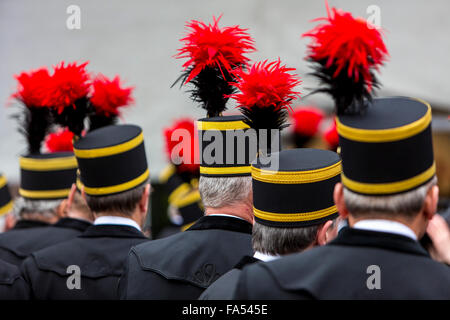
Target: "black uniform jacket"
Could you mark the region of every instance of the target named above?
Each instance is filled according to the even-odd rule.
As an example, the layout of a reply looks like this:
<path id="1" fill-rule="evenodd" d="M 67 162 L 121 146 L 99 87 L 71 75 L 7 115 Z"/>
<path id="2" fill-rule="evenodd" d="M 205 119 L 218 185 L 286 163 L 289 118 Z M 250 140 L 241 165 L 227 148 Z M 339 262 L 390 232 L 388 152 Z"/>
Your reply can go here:
<path id="1" fill-rule="evenodd" d="M 239 278 L 241 271 L 244 267 L 257 262 L 262 261 L 251 256 L 244 256 L 236 266 L 232 269 L 223 275 L 212 284 L 200 295 L 199 300 L 230 300 L 233 298 L 234 294 Z"/>
<path id="2" fill-rule="evenodd" d="M 317 247 L 302 253 L 292 255 L 266 263 L 257 263 L 243 269 L 235 293 L 234 299 L 393 299 L 450 299 L 450 268 L 431 259 L 426 251 L 420 246 L 418 242 L 404 236 L 388 233 L 354 229 L 346 227 L 338 235 L 336 239 L 326 246 Z"/>
<path id="3" fill-rule="evenodd" d="M 121 299 L 197 299 L 203 291 L 206 288 L 223 274 L 231 269 L 243 256 L 252 254 L 251 243 L 251 224 L 241 219 L 222 216 L 206 216 L 201 218 L 192 226 L 184 232 L 166 238 L 155 240 L 133 248 L 130 253 L 127 264 L 127 270 L 120 282 L 119 293 Z"/>
<path id="4" fill-rule="evenodd" d="M 21 269 L 24 278 L 30 286 L 32 299 L 117 299 L 117 286 L 118 280 L 122 274 L 126 259 L 129 251 L 132 247 L 148 240 L 143 234 L 134 227 L 123 225 L 95 225 L 90 227 L 80 236 L 57 245 L 35 252 L 23 262 Z M 76 278 L 79 270 L 79 289 L 76 285 Z"/>
<path id="5" fill-rule="evenodd" d="M 0 300 L 25 300 L 29 299 L 29 290 L 28 286 L 25 282 L 20 273 L 19 268 L 14 265 L 8 263 L 0 260 Z"/>
<path id="6" fill-rule="evenodd" d="M 43 222 L 28 220 L 20 220 L 13 229 L 4 233 L 0 234 L 0 259 L 19 266 L 25 258 L 33 252 L 47 247 L 73 238 L 79 235 L 87 229 L 91 224 L 90 222 L 78 219 L 68 218 L 61 218 L 56 224 L 52 225 Z"/>

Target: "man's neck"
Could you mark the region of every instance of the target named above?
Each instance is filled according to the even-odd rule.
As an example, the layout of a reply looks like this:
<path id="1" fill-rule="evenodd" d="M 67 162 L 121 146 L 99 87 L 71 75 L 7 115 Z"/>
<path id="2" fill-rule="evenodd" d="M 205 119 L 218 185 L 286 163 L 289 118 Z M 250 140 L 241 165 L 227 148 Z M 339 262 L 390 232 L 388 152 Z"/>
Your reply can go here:
<path id="1" fill-rule="evenodd" d="M 132 220 L 134 222 L 139 226 L 139 229 L 143 228 L 142 227 L 142 221 L 136 216 L 139 216 L 135 213 L 134 213 L 130 215 L 126 215 L 121 213 L 115 212 L 102 212 L 98 213 L 95 213 L 94 215 L 95 219 L 94 224 L 98 219 L 103 217 L 102 221 L 105 217 L 115 217 L 119 218 L 118 221 L 121 218 Z"/>
<path id="2" fill-rule="evenodd" d="M 242 204 L 237 204 L 239 205 L 232 206 L 228 206 L 217 208 L 206 207 L 205 210 L 205 214 L 206 216 L 215 215 L 225 215 L 232 216 L 243 219 L 248 222 L 252 224 L 253 224 L 253 214 L 249 206 Z"/>
<path id="3" fill-rule="evenodd" d="M 40 214 L 28 214 L 22 216 L 21 220 L 34 221 L 42 222 L 44 223 L 53 224 L 55 223 L 60 219 L 56 216 L 46 217 Z"/>
<path id="4" fill-rule="evenodd" d="M 378 218 L 374 217 L 361 219 L 355 219 L 349 216 L 349 226 L 354 228 L 371 230 L 378 231 L 383 231 L 393 233 L 401 234 L 411 238 L 416 239 L 420 238 L 420 232 L 418 227 L 416 223 L 408 221 L 401 219 L 395 219 L 383 217 Z"/>

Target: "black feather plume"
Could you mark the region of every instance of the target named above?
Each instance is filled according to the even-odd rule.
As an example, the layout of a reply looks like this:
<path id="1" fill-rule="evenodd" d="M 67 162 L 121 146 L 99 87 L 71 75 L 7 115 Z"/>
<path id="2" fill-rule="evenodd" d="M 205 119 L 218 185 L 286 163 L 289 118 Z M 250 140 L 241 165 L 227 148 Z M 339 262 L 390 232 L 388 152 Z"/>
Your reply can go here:
<path id="1" fill-rule="evenodd" d="M 27 150 L 28 154 L 40 154 L 41 146 L 45 138 L 50 131 L 52 122 L 52 115 L 49 108 L 45 107 L 28 107 L 24 105 L 21 105 L 22 110 L 17 113 L 11 116 L 18 121 L 18 129 L 19 133 L 23 135 L 27 142 Z"/>
<path id="2" fill-rule="evenodd" d="M 230 73 L 225 70 L 221 70 L 217 68 L 206 67 L 194 78 L 190 82 L 194 89 L 189 90 L 191 98 L 194 102 L 200 103 L 200 105 L 207 113 L 208 118 L 218 116 L 227 109 L 226 104 L 229 99 L 229 96 L 235 92 L 235 88 L 228 83 L 235 80 Z M 172 86 L 179 82 L 183 85 L 190 74 L 192 70 L 192 67 L 185 70 L 182 75 L 178 78 Z"/>
<path id="3" fill-rule="evenodd" d="M 54 114 L 55 122 L 59 124 L 62 127 L 66 127 L 77 136 L 80 137 L 85 126 L 85 119 L 87 115 L 90 111 L 90 105 L 88 97 L 84 97 L 79 99 L 74 102 L 74 106 L 67 107 L 62 110 L 62 112 L 58 112 L 56 109 L 53 113 Z"/>
<path id="4" fill-rule="evenodd" d="M 322 86 L 311 93 L 323 92 L 330 95 L 335 103 L 337 115 L 350 114 L 356 114 L 364 112 L 368 104 L 372 99 L 374 89 L 379 87 L 379 83 L 376 75 L 372 72 L 370 72 L 371 78 L 371 86 L 368 86 L 367 80 L 362 77 L 357 79 L 353 76 L 349 77 L 347 73 L 347 68 L 342 69 L 335 77 L 336 66 L 331 64 L 330 68 L 326 66 L 326 60 L 316 61 L 311 60 L 313 63 L 314 72 L 310 74 L 314 76 L 321 82 Z M 368 91 L 368 87 L 372 87 L 372 91 Z"/>

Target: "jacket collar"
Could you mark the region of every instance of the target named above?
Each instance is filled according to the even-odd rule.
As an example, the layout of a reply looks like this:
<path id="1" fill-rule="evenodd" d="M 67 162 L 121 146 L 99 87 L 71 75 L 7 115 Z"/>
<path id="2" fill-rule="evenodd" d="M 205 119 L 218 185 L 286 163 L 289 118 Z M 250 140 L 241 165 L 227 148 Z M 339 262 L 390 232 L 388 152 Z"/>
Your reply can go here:
<path id="1" fill-rule="evenodd" d="M 130 226 L 124 225 L 91 225 L 86 230 L 80 237 L 87 238 L 104 237 L 119 238 L 136 238 L 147 239 L 144 234 L 135 228 Z"/>
<path id="2" fill-rule="evenodd" d="M 92 223 L 88 222 L 89 221 L 79 219 L 71 218 L 62 218 L 53 226 L 57 227 L 68 228 L 78 230 L 84 232 L 88 227 L 92 225 Z"/>
<path id="3" fill-rule="evenodd" d="M 195 224 L 185 231 L 200 230 L 207 230 L 216 229 L 225 230 L 244 233 L 251 234 L 252 232 L 252 225 L 248 222 L 244 220 L 237 218 L 225 216 L 204 216 L 198 220 Z"/>
<path id="4" fill-rule="evenodd" d="M 51 226 L 51 224 L 42 221 L 34 220 L 19 220 L 15 225 L 13 229 L 15 230 L 18 229 L 25 229 L 39 227 L 44 227 Z"/>
<path id="5" fill-rule="evenodd" d="M 406 236 L 390 233 L 367 230 L 344 227 L 335 239 L 328 244 L 331 245 L 358 246 L 376 247 L 396 251 L 425 256 L 429 256 L 425 249 L 421 247 L 419 243 Z"/>
<path id="6" fill-rule="evenodd" d="M 252 256 L 243 256 L 240 261 L 233 267 L 240 270 L 241 270 L 246 266 L 257 262 L 262 260 L 260 260 Z"/>

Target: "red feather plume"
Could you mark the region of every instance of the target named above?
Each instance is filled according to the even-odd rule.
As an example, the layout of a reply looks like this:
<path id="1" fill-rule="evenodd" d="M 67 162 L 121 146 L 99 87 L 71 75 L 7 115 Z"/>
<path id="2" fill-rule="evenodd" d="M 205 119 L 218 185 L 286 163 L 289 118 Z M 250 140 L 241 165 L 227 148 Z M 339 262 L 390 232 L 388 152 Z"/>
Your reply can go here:
<path id="1" fill-rule="evenodd" d="M 296 109 L 295 109 L 291 116 L 293 121 L 294 126 L 293 127 L 294 133 L 299 135 L 311 137 L 317 133 L 320 124 L 325 114 L 320 109 L 313 107 L 301 107 Z"/>
<path id="2" fill-rule="evenodd" d="M 49 152 L 69 152 L 73 151 L 73 140 L 74 134 L 66 128 L 50 134 L 46 137 L 45 144 L 46 147 Z"/>
<path id="3" fill-rule="evenodd" d="M 370 68 L 378 69 L 386 60 L 388 53 L 382 38 L 382 33 L 374 26 L 362 18 L 354 18 L 351 13 L 333 8 L 331 14 L 327 3 L 327 9 L 328 17 L 318 18 L 313 21 L 325 21 L 325 23 L 317 26 L 308 32 L 303 34 L 303 37 L 309 37 L 313 38 L 313 42 L 308 46 L 309 50 L 309 58 L 316 60 L 326 59 L 326 68 L 334 64 L 336 68 L 333 76 L 337 76 L 342 70 L 346 69 L 348 77 L 353 77 L 358 81 L 359 77 L 363 77 L 371 85 L 371 77 Z"/>
<path id="4" fill-rule="evenodd" d="M 354 18 L 351 13 L 334 8 L 330 10 L 326 2 L 328 16 L 312 20 L 324 22 L 301 36 L 312 38 L 312 42 L 308 45 L 308 59 L 316 64 L 314 74 L 326 87 L 315 91 L 329 93 L 335 101 L 338 114 L 349 112 L 353 113 L 360 112 L 365 98 L 370 101 L 373 87 L 378 87 L 379 83 L 374 73 L 387 59 L 389 54 L 382 37 L 382 31 L 362 18 Z M 349 106 L 355 108 L 355 110 L 349 110 Z"/>
<path id="5" fill-rule="evenodd" d="M 235 67 L 247 64 L 249 60 L 245 55 L 255 50 L 252 39 L 247 32 L 247 29 L 243 29 L 238 26 L 219 28 L 218 24 L 222 16 L 217 19 L 213 16 L 213 24 L 206 24 L 202 22 L 194 20 L 187 23 L 187 27 L 190 33 L 180 41 L 184 42 L 184 47 L 178 50 L 177 58 L 188 58 L 189 60 L 182 65 L 186 69 L 191 68 L 189 75 L 184 83 L 190 82 L 194 78 L 204 69 L 208 67 L 212 68 L 217 67 L 223 72 L 225 69 L 229 74 Z"/>
<path id="6" fill-rule="evenodd" d="M 183 149 L 178 153 L 181 157 L 181 163 L 178 167 L 179 172 L 186 172 L 197 173 L 199 170 L 199 165 L 197 160 L 196 162 L 196 156 L 198 152 L 198 139 L 196 139 L 196 129 L 195 124 L 193 120 L 187 118 L 183 118 L 178 120 L 174 122 L 172 126 L 164 129 L 164 133 L 167 158 L 172 162 L 176 159 L 172 159 L 172 153 L 174 149 L 178 144 L 183 143 Z M 179 129 L 188 130 L 191 140 L 187 142 L 182 139 L 178 141 L 177 140 L 173 141 L 174 137 L 173 136 L 174 132 Z M 182 150 L 186 148 L 190 148 L 190 155 Z"/>
<path id="7" fill-rule="evenodd" d="M 47 68 L 44 67 L 30 72 L 23 72 L 15 77 L 18 82 L 18 87 L 16 92 L 11 96 L 22 102 L 25 106 L 30 107 L 45 107 L 46 105 L 45 89 L 49 86 L 50 76 Z"/>
<path id="8" fill-rule="evenodd" d="M 327 143 L 329 147 L 329 149 L 334 150 L 336 150 L 339 144 L 339 138 L 338 133 L 336 127 L 336 123 L 334 119 L 333 122 L 324 133 L 323 136 L 324 139 Z"/>
<path id="9" fill-rule="evenodd" d="M 119 75 L 112 80 L 101 74 L 99 74 L 94 80 L 92 85 L 93 91 L 90 100 L 95 109 L 96 113 L 108 116 L 112 115 L 115 116 L 119 116 L 120 112 L 119 107 L 127 106 L 135 101 L 131 95 L 134 88 L 132 87 L 121 87 Z"/>
<path id="10" fill-rule="evenodd" d="M 247 117 L 247 121 L 250 126 L 255 129 L 271 129 L 282 128 L 286 119 L 286 111 L 291 109 L 291 104 L 292 100 L 300 96 L 300 92 L 293 89 L 302 82 L 297 75 L 289 73 L 295 68 L 289 68 L 282 66 L 280 60 L 268 63 L 266 59 L 266 61 L 255 63 L 248 71 L 242 70 L 238 70 L 234 73 L 239 81 L 232 84 L 241 92 L 231 95 L 237 102 L 243 114 Z"/>
<path id="11" fill-rule="evenodd" d="M 54 68 L 54 73 L 51 78 L 50 86 L 47 91 L 47 95 L 45 101 L 46 105 L 51 106 L 56 109 L 57 113 L 61 114 L 66 107 L 75 107 L 75 101 L 87 96 L 90 88 L 90 82 L 89 75 L 85 68 L 88 62 L 78 65 L 76 62 L 65 65 L 64 61 Z"/>

